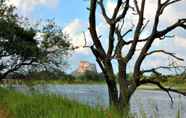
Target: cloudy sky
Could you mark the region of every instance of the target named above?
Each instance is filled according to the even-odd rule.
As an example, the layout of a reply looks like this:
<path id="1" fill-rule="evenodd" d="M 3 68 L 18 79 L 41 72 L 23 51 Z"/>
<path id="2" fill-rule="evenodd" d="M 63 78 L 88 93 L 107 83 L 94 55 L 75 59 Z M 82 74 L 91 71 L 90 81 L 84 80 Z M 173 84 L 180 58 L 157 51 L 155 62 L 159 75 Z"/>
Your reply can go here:
<path id="1" fill-rule="evenodd" d="M 87 31 L 88 25 L 88 12 L 87 8 L 90 3 L 85 0 L 10 0 L 9 2 L 17 7 L 17 11 L 22 15 L 30 18 L 35 21 L 42 19 L 51 19 L 55 18 L 55 21 L 64 28 L 64 31 L 70 35 L 73 40 L 72 41 L 73 45 L 78 46 L 84 46 L 84 39 L 83 32 L 85 32 L 86 38 L 88 41 L 88 45 L 92 44 L 90 36 L 88 30 Z M 171 39 L 166 39 L 163 41 L 155 41 L 152 49 L 156 48 L 157 49 L 164 49 L 167 51 L 173 52 L 185 59 L 186 59 L 186 30 L 178 29 L 171 33 L 177 36 Z M 185 0 L 172 6 L 167 8 L 164 15 L 161 16 L 161 20 L 159 28 L 163 29 L 167 26 L 173 23 L 180 18 L 186 18 L 186 0 Z M 96 63 L 95 59 L 91 53 L 90 49 L 82 48 L 75 51 L 75 52 L 69 60 L 70 66 L 67 72 L 71 72 L 76 68 L 81 60 Z M 167 55 L 160 55 L 159 54 L 148 57 L 143 65 L 143 68 L 151 67 L 155 67 L 161 65 L 166 65 L 171 61 Z M 147 19 L 151 20 L 148 28 L 144 31 L 143 35 L 144 37 L 148 35 L 149 31 L 152 31 L 150 26 L 153 22 L 153 18 L 156 7 L 157 0 L 147 0 L 146 7 L 145 15 Z M 104 39 L 107 37 L 107 27 L 103 18 L 99 12 L 98 15 L 97 29 L 99 34 L 103 36 L 101 40 L 104 44 L 104 48 L 107 48 L 107 41 L 102 39 Z M 105 0 L 105 5 L 108 15 L 112 15 L 115 5 L 115 0 Z M 127 18 L 128 23 L 127 27 L 130 27 L 130 24 L 135 24 L 137 17 L 129 14 Z M 128 66 L 129 70 L 132 68 L 135 60 L 135 57 Z M 141 49 L 144 44 L 139 44 L 137 49 Z M 127 38 L 129 39 L 132 37 L 128 36 Z M 186 61 L 184 61 L 183 64 L 186 64 Z M 99 67 L 96 68 L 100 71 Z M 138 51 L 135 55 L 137 56 Z"/>

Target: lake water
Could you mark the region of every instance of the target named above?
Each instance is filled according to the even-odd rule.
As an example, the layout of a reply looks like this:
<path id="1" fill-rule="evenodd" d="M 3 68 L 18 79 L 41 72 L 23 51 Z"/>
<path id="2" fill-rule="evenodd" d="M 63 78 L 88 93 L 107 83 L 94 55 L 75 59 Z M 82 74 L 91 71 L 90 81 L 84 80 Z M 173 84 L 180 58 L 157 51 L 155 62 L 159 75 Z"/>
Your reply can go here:
<path id="1" fill-rule="evenodd" d="M 144 112 L 147 114 L 148 118 L 153 118 L 153 117 L 155 113 L 157 118 L 176 118 L 177 113 L 179 108 L 181 114 L 181 118 L 186 118 L 186 97 L 177 94 L 171 93 L 172 96 L 174 100 L 174 104 L 171 104 L 170 100 L 166 92 L 161 91 L 143 90 L 137 90 L 132 97 L 131 102 L 131 112 L 137 115 L 140 113 Z M 70 99 L 76 100 L 89 105 L 94 106 L 100 105 L 101 106 L 106 107 L 109 105 L 108 101 L 109 101 L 107 89 L 106 85 L 102 84 L 96 85 L 88 85 L 83 84 L 79 85 L 75 84 L 76 85 L 51 85 L 35 86 L 34 89 L 38 90 L 43 93 L 43 92 L 46 93 L 47 92 L 68 97 Z M 17 90 L 24 92 L 28 90 L 24 87 L 16 87 Z"/>

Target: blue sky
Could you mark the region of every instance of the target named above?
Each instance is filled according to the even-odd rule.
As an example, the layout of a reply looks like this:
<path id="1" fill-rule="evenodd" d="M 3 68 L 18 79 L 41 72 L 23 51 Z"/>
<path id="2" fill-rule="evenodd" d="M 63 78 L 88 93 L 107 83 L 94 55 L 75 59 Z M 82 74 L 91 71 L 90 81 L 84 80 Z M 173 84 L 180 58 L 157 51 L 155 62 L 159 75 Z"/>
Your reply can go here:
<path id="1" fill-rule="evenodd" d="M 88 8 L 88 2 L 81 0 L 63 0 L 59 1 L 57 6 L 53 8 L 48 7 L 43 5 L 41 5 L 37 7 L 32 11 L 32 15 L 37 19 L 40 18 L 44 19 L 51 18 L 55 18 L 56 22 L 61 25 L 64 26 L 65 26 L 69 23 L 73 21 L 73 20 L 78 18 L 79 19 L 83 22 L 87 22 L 88 12 L 86 9 L 87 6 Z"/>
<path id="2" fill-rule="evenodd" d="M 76 46 L 83 46 L 84 42 L 83 36 L 82 32 L 85 32 L 87 40 L 89 45 L 92 44 L 91 40 L 90 35 L 87 29 L 88 27 L 88 12 L 87 7 L 89 6 L 89 2 L 86 0 L 10 0 L 10 4 L 11 3 L 18 7 L 18 12 L 24 16 L 28 17 L 33 20 L 36 21 L 40 19 L 50 19 L 55 18 L 56 23 L 63 27 L 65 32 L 69 33 L 72 39 L 72 43 Z M 173 32 L 171 32 L 177 36 L 173 39 L 167 39 L 161 42 L 158 40 L 155 42 L 152 49 L 156 48 L 157 49 L 165 49 L 169 51 L 177 53 L 181 57 L 186 59 L 186 32 L 180 29 Z M 160 28 L 163 28 L 168 25 L 172 23 L 179 18 L 186 18 L 186 0 L 183 0 L 183 2 L 175 5 L 166 9 L 166 14 L 161 16 Z M 91 53 L 89 49 L 84 49 L 82 48 L 75 51 L 72 56 L 68 59 L 70 66 L 67 72 L 74 70 L 78 65 L 80 60 L 87 61 L 94 63 L 96 63 L 94 57 Z M 155 67 L 165 63 L 168 64 L 169 62 L 167 55 L 155 55 L 150 57 L 145 60 L 145 64 L 143 64 L 143 68 L 151 67 Z M 98 34 L 103 35 L 103 38 L 100 40 L 105 44 L 107 44 L 106 38 L 108 29 L 103 18 L 99 12 L 98 15 L 98 23 L 97 21 Z M 147 2 L 145 15 L 148 19 L 152 20 L 154 15 L 152 15 L 156 8 L 156 0 L 148 0 Z M 105 0 L 105 5 L 108 15 L 112 14 L 115 4 L 115 0 Z M 136 22 L 136 17 L 129 15 L 127 18 L 128 24 Z M 142 36 L 146 37 L 151 29 L 149 26 Z M 133 66 L 135 59 L 135 57 L 130 63 L 128 67 L 130 71 Z M 141 49 L 144 44 L 139 44 L 137 49 Z M 98 71 L 100 71 L 99 67 L 97 66 Z M 104 45 L 105 49 L 108 45 Z M 154 22 L 150 22 L 151 25 Z M 129 40 L 132 37 L 128 37 Z M 184 61 L 182 64 L 186 64 Z M 131 25 L 126 25 L 129 27 Z M 136 57 L 138 53 L 137 51 Z M 115 69 L 117 71 L 116 66 Z"/>
<path id="3" fill-rule="evenodd" d="M 13 0 L 12 3 L 17 6 L 19 14 L 20 12 L 21 14 L 21 15 L 25 16 L 35 21 L 42 19 L 52 19 L 54 18 L 57 24 L 63 27 L 63 28 L 68 27 L 68 25 L 72 23 L 72 26 L 74 21 L 77 21 L 77 26 L 79 22 L 81 25 L 80 24 L 81 31 L 86 31 L 87 29 L 88 11 L 86 8 L 88 7 L 88 2 L 84 0 L 58 0 L 57 3 L 53 4 L 50 5 L 48 0 L 44 1 L 47 3 L 37 3 L 37 0 L 35 0 L 35 3 L 28 2 L 33 0 L 29 0 L 23 4 L 20 4 L 25 0 Z M 74 52 L 70 58 L 69 59 L 69 67 L 66 72 L 70 72 L 77 68 L 81 60 L 89 61 L 95 64 L 94 57 L 89 55 L 90 54 L 83 53 L 81 54 Z"/>

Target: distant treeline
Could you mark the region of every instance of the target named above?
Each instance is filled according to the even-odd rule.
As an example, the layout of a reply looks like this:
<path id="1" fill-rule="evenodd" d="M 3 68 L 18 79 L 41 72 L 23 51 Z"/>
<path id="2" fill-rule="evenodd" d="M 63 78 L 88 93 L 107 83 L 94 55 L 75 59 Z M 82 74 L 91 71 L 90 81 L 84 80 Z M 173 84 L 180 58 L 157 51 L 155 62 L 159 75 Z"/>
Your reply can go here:
<path id="1" fill-rule="evenodd" d="M 73 76 L 72 74 L 68 74 L 64 72 L 60 71 L 52 71 L 54 72 L 48 71 L 33 71 L 35 72 L 30 72 L 26 74 L 18 73 L 13 73 L 7 76 L 6 79 L 19 79 L 24 80 L 22 79 L 27 80 L 67 80 L 71 81 L 76 80 L 89 81 L 87 80 L 96 81 L 104 80 L 104 77 L 102 73 L 97 73 L 88 71 L 84 73 L 77 76 Z"/>
<path id="2" fill-rule="evenodd" d="M 16 73 L 11 74 L 5 79 L 10 79 L 33 80 L 58 80 L 75 81 L 103 81 L 104 79 L 104 75 L 101 73 L 97 73 L 88 71 L 83 74 L 77 75 L 79 76 L 74 76 L 70 74 L 66 74 L 65 72 L 59 71 L 52 71 L 54 72 L 48 71 L 38 71 L 40 72 L 35 71 L 34 72 L 30 72 L 26 74 Z M 175 75 L 155 75 L 153 74 L 144 76 L 142 77 L 147 79 L 150 78 L 152 79 L 155 78 L 159 80 L 160 82 L 164 83 L 169 82 L 177 84 L 181 83 L 186 82 L 186 72 L 181 73 L 183 74 Z M 127 79 L 130 81 L 132 78 L 132 73 L 128 73 L 127 75 Z M 117 73 L 115 76 L 117 77 Z"/>

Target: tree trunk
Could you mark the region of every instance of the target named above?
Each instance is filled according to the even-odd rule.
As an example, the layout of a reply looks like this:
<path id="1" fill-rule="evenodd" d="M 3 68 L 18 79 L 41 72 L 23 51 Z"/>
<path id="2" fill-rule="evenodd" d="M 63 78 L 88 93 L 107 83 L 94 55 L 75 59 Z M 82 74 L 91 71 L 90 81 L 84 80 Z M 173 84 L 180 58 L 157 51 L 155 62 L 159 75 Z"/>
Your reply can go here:
<path id="1" fill-rule="evenodd" d="M 118 80 L 120 92 L 119 97 L 119 103 L 118 108 L 119 106 L 119 112 L 120 112 L 122 117 L 127 118 L 128 116 L 129 111 L 130 107 L 129 101 L 130 101 L 128 85 L 129 84 L 127 79 L 126 72 L 126 66 L 125 62 L 121 61 L 123 60 L 118 60 L 118 68 L 119 72 L 118 77 L 119 75 Z"/>
<path id="2" fill-rule="evenodd" d="M 110 68 L 103 69 L 106 71 L 105 75 L 108 88 L 109 98 L 110 107 L 116 111 L 121 117 L 122 118 L 127 118 L 129 117 L 130 105 L 130 98 L 133 93 L 133 92 L 130 91 L 129 87 L 129 83 L 126 77 L 126 64 L 124 62 L 120 61 L 118 62 L 119 66 L 119 73 L 118 82 L 119 88 L 117 88 L 117 85 L 116 78 L 112 72 Z M 108 65 L 107 67 L 109 67 Z"/>
<path id="3" fill-rule="evenodd" d="M 128 118 L 130 108 L 129 101 L 130 101 L 129 99 L 129 95 L 124 94 L 124 92 L 122 92 L 123 90 L 118 91 L 117 87 L 117 83 L 113 80 L 111 80 L 107 78 L 106 80 L 107 82 L 109 97 L 110 108 L 116 112 L 117 112 L 118 115 L 122 117 L 120 118 Z M 123 88 L 121 87 L 120 86 L 119 84 L 119 87 L 120 88 Z"/>
<path id="4" fill-rule="evenodd" d="M 118 101 L 119 103 L 118 98 L 118 94 L 117 85 L 115 81 L 107 79 L 106 81 L 107 81 L 108 90 L 109 96 L 109 102 L 110 106 L 116 108 L 118 105 Z"/>
<path id="5" fill-rule="evenodd" d="M 117 87 L 117 85 L 115 81 L 107 81 L 107 82 L 109 97 L 110 108 L 116 112 L 121 118 L 128 118 L 129 114 L 130 107 L 129 102 L 129 98 L 121 95 L 121 92 L 118 92 Z"/>
<path id="6" fill-rule="evenodd" d="M 116 78 L 114 74 L 112 66 L 110 60 L 107 60 L 105 63 L 105 69 L 103 70 L 107 71 L 104 73 L 107 75 L 105 75 L 108 88 L 109 98 L 109 102 L 111 107 L 117 107 L 118 105 L 118 91 L 117 87 Z"/>

